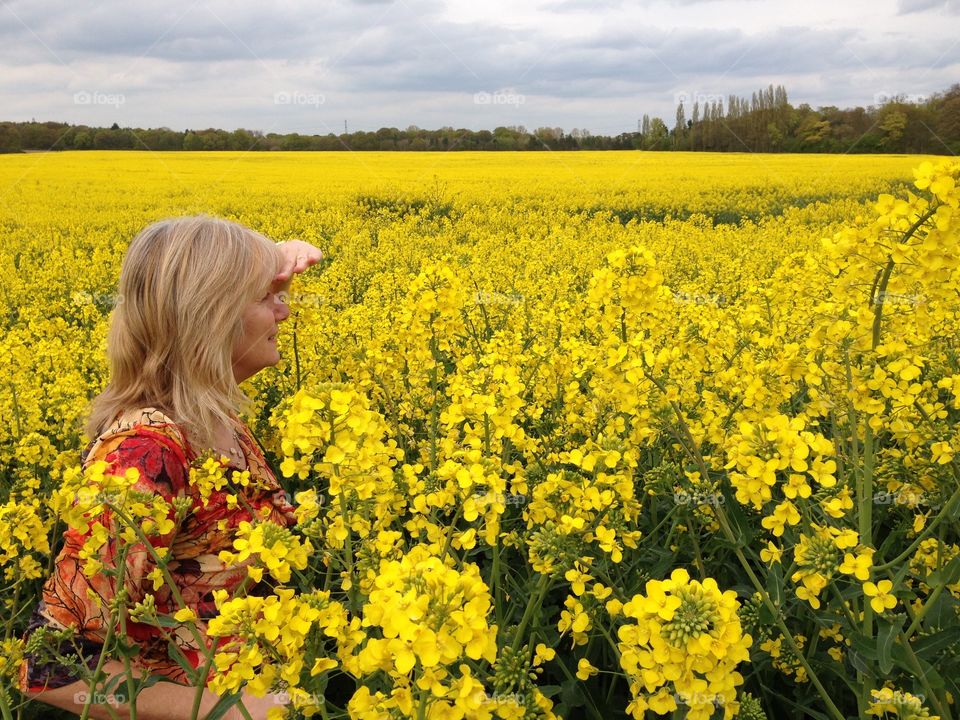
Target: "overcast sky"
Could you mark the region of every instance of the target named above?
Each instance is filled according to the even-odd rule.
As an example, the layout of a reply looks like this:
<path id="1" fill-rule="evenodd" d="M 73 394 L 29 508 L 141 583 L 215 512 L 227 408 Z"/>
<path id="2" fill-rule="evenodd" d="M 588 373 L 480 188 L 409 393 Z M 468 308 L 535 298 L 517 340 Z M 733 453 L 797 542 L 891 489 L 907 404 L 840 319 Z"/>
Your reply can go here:
<path id="1" fill-rule="evenodd" d="M 635 129 L 641 115 L 661 116 L 672 128 L 677 97 L 695 100 L 746 94 L 770 83 L 785 85 L 791 104 L 867 106 L 890 94 L 925 96 L 960 81 L 960 0 L 679 0 L 311 0 L 239 0 L 138 2 L 127 0 L 0 0 L 0 120 L 53 120 L 90 124 L 173 128 L 240 127 L 279 132 L 328 133 L 393 126 L 492 128 L 500 125 L 551 126 L 609 134 Z"/>

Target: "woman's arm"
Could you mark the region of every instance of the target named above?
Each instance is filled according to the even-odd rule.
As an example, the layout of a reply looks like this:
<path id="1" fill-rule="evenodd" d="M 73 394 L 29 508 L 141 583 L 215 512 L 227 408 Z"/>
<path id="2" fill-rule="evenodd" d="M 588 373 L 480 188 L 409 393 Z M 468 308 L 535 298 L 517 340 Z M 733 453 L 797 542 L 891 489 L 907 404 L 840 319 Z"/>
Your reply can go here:
<path id="1" fill-rule="evenodd" d="M 274 292 L 288 292 L 293 276 L 303 272 L 313 265 L 321 261 L 324 257 L 322 251 L 314 246 L 302 240 L 295 239 L 279 242 L 278 246 L 282 257 L 281 269 L 274 278 Z"/>
<path id="2" fill-rule="evenodd" d="M 143 690 L 138 694 L 136 706 L 138 720 L 192 720 L 193 705 L 196 692 L 195 688 L 168 682 L 161 682 Z M 76 714 L 80 716 L 89 688 L 85 681 L 78 681 L 62 687 L 29 693 L 30 698 Z M 129 717 L 128 703 L 117 703 L 115 699 L 124 698 L 125 683 L 121 682 L 117 688 L 115 697 L 93 698 L 99 702 L 91 703 L 89 717 L 93 720 L 109 720 L 113 717 Z M 277 696 L 268 694 L 261 699 L 244 693 L 243 703 L 252 720 L 265 720 L 270 708 L 281 708 Z M 203 720 L 221 698 L 208 689 L 204 689 L 197 720 Z M 107 661 L 102 668 L 108 679 L 125 673 L 123 665 L 116 661 Z M 234 706 L 223 716 L 224 720 L 240 720 L 244 717 L 238 706 Z M 110 708 L 104 706 L 109 700 Z M 111 709 L 116 716 L 110 716 Z"/>

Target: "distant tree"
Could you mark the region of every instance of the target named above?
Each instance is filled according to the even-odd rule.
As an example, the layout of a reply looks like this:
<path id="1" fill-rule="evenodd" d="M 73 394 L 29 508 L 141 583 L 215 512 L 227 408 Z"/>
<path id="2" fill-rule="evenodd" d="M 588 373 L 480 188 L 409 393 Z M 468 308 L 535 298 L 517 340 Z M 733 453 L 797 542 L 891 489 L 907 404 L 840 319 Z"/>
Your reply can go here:
<path id="1" fill-rule="evenodd" d="M 0 124 L 0 152 L 20 151 L 22 147 L 19 128 L 15 123 L 4 122 Z"/>
<path id="2" fill-rule="evenodd" d="M 253 133 L 244 129 L 237 129 L 231 133 L 228 142 L 228 148 L 231 150 L 239 150 L 246 151 L 254 148 L 260 138 L 255 137 Z"/>
<path id="3" fill-rule="evenodd" d="M 960 154 L 960 84 L 954 84 L 938 101 L 937 118 L 935 124 L 935 130 L 938 140 L 955 154 Z"/>
<path id="4" fill-rule="evenodd" d="M 80 150 L 87 150 L 93 148 L 93 139 L 89 133 L 85 131 L 80 131 L 73 137 L 73 148 Z"/>
<path id="5" fill-rule="evenodd" d="M 95 132 L 93 139 L 93 145 L 95 149 L 110 150 L 132 149 L 134 146 L 134 137 L 130 132 L 116 128 L 112 128 L 108 130 L 100 129 Z"/>
<path id="6" fill-rule="evenodd" d="M 907 116 L 904 112 L 887 104 L 884 108 L 878 128 L 884 133 L 883 146 L 893 149 L 900 147 L 900 140 L 907 125 Z"/>
<path id="7" fill-rule="evenodd" d="M 183 140 L 183 150 L 190 151 L 202 150 L 204 146 L 203 139 L 198 134 L 191 131 L 187 131 Z"/>
<path id="8" fill-rule="evenodd" d="M 684 106 L 682 100 L 677 107 L 675 116 L 674 137 L 674 149 L 681 149 L 685 147 L 686 125 Z"/>
<path id="9" fill-rule="evenodd" d="M 662 150 L 667 149 L 669 142 L 669 130 L 663 120 L 657 117 L 651 119 L 649 133 L 644 136 L 644 148 L 652 150 Z"/>

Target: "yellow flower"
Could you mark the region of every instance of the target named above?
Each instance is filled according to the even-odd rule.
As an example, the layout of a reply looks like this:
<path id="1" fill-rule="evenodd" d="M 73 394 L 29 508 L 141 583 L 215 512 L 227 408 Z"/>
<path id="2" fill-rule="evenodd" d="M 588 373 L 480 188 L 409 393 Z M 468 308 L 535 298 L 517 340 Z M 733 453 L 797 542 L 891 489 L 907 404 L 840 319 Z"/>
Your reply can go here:
<path id="1" fill-rule="evenodd" d="M 590 677 L 600 672 L 585 658 L 581 658 L 578 663 L 578 668 L 576 674 L 577 678 L 582 681 L 586 681 Z"/>
<path id="2" fill-rule="evenodd" d="M 888 609 L 893 609 L 897 604 L 897 599 L 890 592 L 893 587 L 892 581 L 884 579 L 875 584 L 869 581 L 863 583 L 863 590 L 866 596 L 871 598 L 870 603 L 873 610 L 879 614 Z"/>
<path id="3" fill-rule="evenodd" d="M 762 526 L 766 528 L 772 532 L 774 536 L 779 537 L 783 535 L 785 526 L 797 524 L 800 520 L 800 515 L 795 505 L 788 500 L 779 504 L 775 509 L 772 515 L 764 517 L 761 522 Z"/>
<path id="4" fill-rule="evenodd" d="M 772 566 L 772 564 L 781 562 L 781 558 L 783 553 L 782 549 L 775 545 L 772 541 L 767 541 L 767 547 L 760 550 L 760 556 L 762 561 L 768 563 Z"/>
<path id="5" fill-rule="evenodd" d="M 311 676 L 314 676 L 325 672 L 338 666 L 338 662 L 331 658 L 317 658 L 310 672 Z"/>
<path id="6" fill-rule="evenodd" d="M 191 608 L 182 608 L 174 613 L 174 618 L 179 622 L 186 622 L 198 620 L 196 613 Z"/>
<path id="7" fill-rule="evenodd" d="M 533 666 L 539 666 L 546 662 L 553 660 L 555 658 L 556 652 L 553 648 L 549 648 L 543 643 L 538 643 L 535 649 L 535 655 L 533 661 Z"/>
<path id="8" fill-rule="evenodd" d="M 872 548 L 863 548 L 856 556 L 851 553 L 845 553 L 843 562 L 839 566 L 840 572 L 853 575 L 860 581 L 867 581 L 870 576 L 870 569 L 872 566 L 872 558 L 874 551 Z"/>

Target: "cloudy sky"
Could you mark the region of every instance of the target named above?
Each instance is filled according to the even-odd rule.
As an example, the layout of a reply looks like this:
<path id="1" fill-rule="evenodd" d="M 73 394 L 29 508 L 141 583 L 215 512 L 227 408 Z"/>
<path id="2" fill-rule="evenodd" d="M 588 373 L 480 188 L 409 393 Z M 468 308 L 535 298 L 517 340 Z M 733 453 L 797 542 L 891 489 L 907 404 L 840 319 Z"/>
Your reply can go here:
<path id="1" fill-rule="evenodd" d="M 499 125 L 550 126 L 609 134 L 635 129 L 641 115 L 662 116 L 671 127 L 677 98 L 700 99 L 748 94 L 770 83 L 785 85 L 792 104 L 867 106 L 888 95 L 926 96 L 960 80 L 960 0 L 486 0 L 165 0 L 159 3 L 124 0 L 0 0 L 0 120 L 54 120 L 89 124 L 171 128 L 240 127 L 279 132 L 326 133 L 394 126 L 493 128 Z"/>

